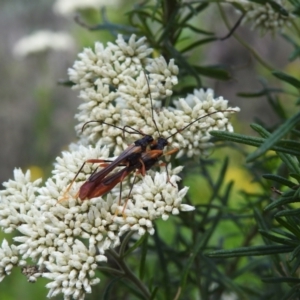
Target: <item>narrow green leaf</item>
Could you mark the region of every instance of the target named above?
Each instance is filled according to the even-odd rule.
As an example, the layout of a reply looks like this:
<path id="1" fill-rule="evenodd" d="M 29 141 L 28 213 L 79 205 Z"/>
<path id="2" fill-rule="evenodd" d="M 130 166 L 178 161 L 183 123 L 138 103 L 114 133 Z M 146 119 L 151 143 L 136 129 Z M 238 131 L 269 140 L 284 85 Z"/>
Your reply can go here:
<path id="1" fill-rule="evenodd" d="M 216 37 L 208 37 L 210 38 L 205 38 L 192 43 L 179 51 L 183 54 L 184 54 L 184 53 L 193 49 L 196 47 L 200 46 L 201 45 L 205 44 L 218 40 L 218 38 Z"/>
<path id="2" fill-rule="evenodd" d="M 282 197 L 274 201 L 265 207 L 264 211 L 269 211 L 275 208 L 280 208 L 282 205 L 290 203 L 294 203 L 299 201 L 299 199 L 298 199 L 293 196 L 291 197 Z"/>
<path id="3" fill-rule="evenodd" d="M 298 224 L 298 222 L 296 225 L 292 217 L 286 216 L 286 221 L 283 219 L 279 217 L 275 217 L 277 222 L 282 226 L 284 227 L 291 232 L 300 240 L 300 230 Z"/>
<path id="4" fill-rule="evenodd" d="M 254 216 L 259 228 L 266 230 L 268 229 L 268 224 L 267 226 L 265 218 L 262 215 L 261 211 L 259 210 L 255 207 L 254 210 Z"/>
<path id="5" fill-rule="evenodd" d="M 247 300 L 248 298 L 247 294 L 245 292 L 239 285 L 228 276 L 224 273 L 219 270 L 218 267 L 213 260 L 201 254 L 200 253 L 200 258 L 203 263 L 207 265 L 207 268 L 214 274 L 214 278 L 216 275 L 218 281 L 227 288 L 227 289 L 232 291 L 237 294 L 238 298 L 239 299 L 243 300 Z"/>
<path id="6" fill-rule="evenodd" d="M 277 254 L 286 253 L 290 252 L 294 250 L 294 246 L 280 245 L 261 245 L 263 246 L 258 246 L 244 247 L 238 248 L 231 250 L 220 250 L 211 252 L 207 254 L 206 255 L 210 257 L 219 258 L 228 258 L 232 257 L 249 256 L 257 256 L 266 255 Z"/>
<path id="7" fill-rule="evenodd" d="M 295 187 L 295 183 L 291 181 L 290 181 L 285 178 L 281 176 L 270 174 L 265 174 L 264 173 L 263 178 L 274 181 L 275 182 L 279 183 L 283 185 L 291 188 Z"/>
<path id="8" fill-rule="evenodd" d="M 295 147 L 295 150 L 299 149 L 299 147 L 296 142 L 294 143 L 286 142 L 290 140 L 282 140 L 277 143 L 281 147 L 286 149 L 290 149 L 287 151 L 290 153 L 288 154 L 284 154 L 279 152 L 286 152 L 284 151 L 277 151 L 278 155 L 281 159 L 287 166 L 290 171 L 291 172 L 300 173 L 299 163 L 298 162 L 296 158 L 290 155 L 289 154 L 294 154 L 297 155 L 291 151 L 291 148 Z M 257 124 L 251 124 L 251 127 L 263 137 L 266 138 L 270 137 L 271 134 L 265 129 L 261 126 Z M 290 146 L 293 145 L 292 147 Z M 275 148 L 270 148 L 273 149 Z"/>
<path id="9" fill-rule="evenodd" d="M 289 288 L 287 292 L 283 295 L 282 296 L 280 300 L 290 300 L 299 298 L 299 285 L 298 284 L 294 285 L 295 286 Z"/>
<path id="10" fill-rule="evenodd" d="M 293 241 L 289 239 L 282 238 L 273 234 L 270 233 L 263 230 L 259 230 L 260 233 L 265 237 L 274 242 L 286 245 L 294 245 L 294 246 L 299 242 L 297 241 Z"/>
<path id="11" fill-rule="evenodd" d="M 205 248 L 210 238 L 215 231 L 216 228 L 222 216 L 222 212 L 219 212 L 214 219 L 212 226 L 202 235 L 198 235 L 198 237 L 196 243 L 195 243 L 188 260 L 186 263 L 185 267 L 182 271 L 181 283 L 180 285 L 182 289 L 183 291 L 186 285 L 187 277 L 194 261 L 196 257 L 199 253 L 202 248 Z"/>
<path id="12" fill-rule="evenodd" d="M 209 77 L 214 78 L 221 80 L 227 80 L 231 79 L 231 77 L 230 73 L 221 66 L 205 66 L 207 67 L 201 66 L 193 66 L 201 75 Z"/>
<path id="13" fill-rule="evenodd" d="M 299 278 L 289 277 L 273 278 L 275 277 L 271 278 L 262 278 L 263 283 L 264 282 L 273 283 L 284 283 L 282 282 L 289 283 L 300 283 L 300 279 Z"/>
<path id="14" fill-rule="evenodd" d="M 214 33 L 206 30 L 204 30 L 190 24 L 185 24 L 185 28 L 188 28 L 195 32 L 199 34 L 208 35 L 214 35 Z"/>
<path id="15" fill-rule="evenodd" d="M 150 300 L 152 300 L 156 299 L 156 295 L 158 291 L 159 288 L 157 287 L 155 287 L 151 293 L 151 295 Z"/>
<path id="16" fill-rule="evenodd" d="M 272 232 L 276 234 L 275 235 L 279 236 L 278 235 L 285 237 L 290 240 L 290 241 L 294 243 L 295 241 L 298 244 L 299 241 L 298 240 L 294 234 L 286 230 L 282 230 L 284 229 L 274 227 L 270 229 L 270 233 Z M 266 230 L 265 232 L 267 232 Z"/>
<path id="17" fill-rule="evenodd" d="M 111 297 L 110 293 L 115 283 L 121 280 L 122 279 L 121 277 L 117 277 L 117 278 L 112 279 L 108 284 L 107 283 L 103 292 L 102 297 L 103 300 L 107 300 L 111 299 Z"/>
<path id="18" fill-rule="evenodd" d="M 221 140 L 229 141 L 243 144 L 258 147 L 264 143 L 265 139 L 261 138 L 238 134 L 229 132 L 221 131 L 210 131 L 209 133 L 213 136 Z M 288 149 L 284 147 L 278 146 L 273 146 L 269 149 L 277 152 L 281 152 L 297 156 L 300 156 L 300 151 L 298 151 L 294 149 Z"/>
<path id="19" fill-rule="evenodd" d="M 220 172 L 219 170 L 219 175 L 217 181 L 215 185 L 215 190 L 218 191 L 219 191 L 219 190 L 223 184 L 228 167 L 229 162 L 229 158 L 227 157 L 225 157 L 225 158 L 222 165 Z"/>
<path id="20" fill-rule="evenodd" d="M 289 261 L 291 261 L 295 258 L 300 258 L 299 253 L 300 255 L 300 244 L 299 247 L 298 245 L 290 255 Z"/>
<path id="21" fill-rule="evenodd" d="M 140 261 L 139 276 L 142 281 L 143 280 L 145 273 L 145 269 L 146 261 L 148 246 L 148 234 L 144 234 L 147 235 L 142 244 L 141 250 L 141 257 Z"/>
<path id="22" fill-rule="evenodd" d="M 285 135 L 290 131 L 291 131 L 294 126 L 299 122 L 300 122 L 300 112 L 299 112 L 285 122 L 272 133 L 257 150 L 250 155 L 248 156 L 247 160 L 248 162 L 252 161 L 274 147 L 275 143 L 277 142 Z"/>
<path id="23" fill-rule="evenodd" d="M 58 86 L 59 85 L 71 87 L 75 85 L 75 83 L 69 80 L 65 79 L 61 79 L 57 81 Z"/>
<path id="24" fill-rule="evenodd" d="M 188 10 L 183 6 L 187 6 L 189 10 L 190 11 L 186 14 L 182 14 L 182 18 L 177 25 L 177 26 L 182 28 L 188 25 L 187 21 L 188 22 L 195 16 L 200 12 L 203 10 L 205 10 L 208 5 L 208 3 L 202 3 L 199 5 L 195 7 L 194 7 L 187 2 L 184 2 L 182 6 L 183 9 Z"/>
<path id="25" fill-rule="evenodd" d="M 183 4 L 182 8 L 185 5 L 189 7 L 190 11 L 189 13 L 185 15 L 184 13 L 183 18 L 180 22 L 179 25 L 186 24 L 186 22 L 189 22 L 191 18 L 195 16 L 201 12 L 201 11 L 206 9 L 209 4 L 210 3 L 204 2 L 205 3 L 200 3 L 195 7 L 194 7 L 187 2 L 183 2 Z"/>
<path id="26" fill-rule="evenodd" d="M 289 172 L 294 173 L 300 173 L 300 170 L 299 163 L 296 157 L 292 155 L 288 154 L 280 153 L 278 153 L 278 155 L 283 162 L 285 163 L 288 168 Z"/>
<path id="27" fill-rule="evenodd" d="M 284 210 L 280 211 L 275 214 L 275 217 L 285 216 L 289 216 L 298 215 L 300 214 L 300 208 L 298 209 L 292 209 Z"/>
<path id="28" fill-rule="evenodd" d="M 146 238 L 147 240 L 147 234 L 144 235 L 138 240 L 134 243 L 134 245 L 129 248 L 123 256 L 124 257 L 128 256 L 131 253 L 136 249 L 143 243 Z"/>
<path id="29" fill-rule="evenodd" d="M 291 271 L 291 274 L 295 274 L 298 269 L 300 265 L 300 261 L 299 250 L 298 252 L 298 256 L 296 257 L 296 261 L 293 263 Z"/>
<path id="30" fill-rule="evenodd" d="M 296 78 L 292 76 L 282 72 L 278 71 L 273 71 L 272 74 L 276 77 L 290 84 L 296 88 L 299 89 L 300 87 L 300 81 Z"/>
<path id="31" fill-rule="evenodd" d="M 264 96 L 270 93 L 281 93 L 285 91 L 281 89 L 270 88 L 268 89 L 264 89 L 260 91 L 252 93 L 248 92 L 249 93 L 243 92 L 237 93 L 237 96 L 247 98 L 255 98 Z"/>
<path id="32" fill-rule="evenodd" d="M 193 262 L 195 258 L 198 254 L 200 250 L 202 245 L 202 241 L 200 237 L 198 235 L 198 239 L 194 245 L 193 249 L 190 256 L 189 257 L 188 261 L 186 263 L 185 267 L 182 271 L 183 276 L 182 274 L 181 282 L 180 286 L 184 289 L 186 284 L 187 276 L 189 272 Z"/>
<path id="33" fill-rule="evenodd" d="M 283 36 L 286 40 L 287 41 L 294 46 L 294 50 L 289 56 L 289 61 L 293 61 L 298 57 L 300 56 L 300 48 L 296 41 L 295 41 L 289 36 L 285 34 L 282 34 L 282 38 Z M 293 13 L 294 15 L 297 14 L 297 13 L 294 9 Z M 298 6 L 298 13 L 298 15 L 300 11 L 299 10 L 300 6 Z"/>
<path id="34" fill-rule="evenodd" d="M 293 178 L 297 180 L 299 183 L 300 181 L 300 174 L 298 173 L 290 173 L 289 175 Z"/>
<path id="35" fill-rule="evenodd" d="M 250 127 L 257 132 L 260 136 L 264 138 L 267 138 L 272 134 L 268 131 L 262 126 L 259 124 L 253 123 L 249 125 L 251 126 Z"/>
<path id="36" fill-rule="evenodd" d="M 168 261 L 165 258 L 164 252 L 163 249 L 163 243 L 158 234 L 158 232 L 159 231 L 155 230 L 153 237 L 155 244 L 155 248 L 160 266 L 160 270 L 162 275 L 162 285 L 164 288 L 164 293 L 166 300 L 168 297 L 169 294 L 170 296 L 170 282 L 171 284 L 169 272 L 167 265 Z"/>

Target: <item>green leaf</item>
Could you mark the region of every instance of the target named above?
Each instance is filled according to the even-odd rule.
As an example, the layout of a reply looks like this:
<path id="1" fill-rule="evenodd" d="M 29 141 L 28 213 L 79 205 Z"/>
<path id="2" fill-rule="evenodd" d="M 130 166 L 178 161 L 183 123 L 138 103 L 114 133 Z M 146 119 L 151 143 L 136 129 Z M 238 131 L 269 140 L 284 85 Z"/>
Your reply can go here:
<path id="1" fill-rule="evenodd" d="M 274 242 L 286 245 L 292 245 L 296 246 L 298 242 L 299 241 L 293 241 L 289 239 L 282 238 L 278 236 L 271 233 L 267 232 L 263 230 L 259 230 L 260 233 L 265 237 Z"/>
<path id="2" fill-rule="evenodd" d="M 75 83 L 69 80 L 65 79 L 61 79 L 57 81 L 58 86 L 59 85 L 71 87 L 75 85 Z"/>
<path id="3" fill-rule="evenodd" d="M 193 66 L 201 75 L 209 77 L 214 78 L 221 80 L 227 80 L 231 79 L 231 77 L 230 73 L 221 66 L 205 66 L 207 67 L 201 66 Z"/>
<path id="4" fill-rule="evenodd" d="M 299 278 L 289 277 L 273 278 L 275 277 L 271 278 L 262 278 L 263 283 L 264 282 L 273 283 L 284 283 L 282 282 L 289 283 L 300 283 L 300 279 Z"/>
<path id="5" fill-rule="evenodd" d="M 290 84 L 296 88 L 299 89 L 300 87 L 300 81 L 296 78 L 292 76 L 282 72 L 278 71 L 273 71 L 272 74 L 276 77 Z"/>
<path id="6" fill-rule="evenodd" d="M 258 246 L 244 247 L 238 248 L 231 250 L 220 250 L 211 252 L 207 254 L 206 255 L 210 257 L 219 258 L 228 258 L 232 257 L 249 256 L 255 256 L 268 255 L 275 254 L 286 253 L 290 252 L 294 250 L 294 246 L 280 245 L 261 245 L 263 246 Z"/>
<path id="7" fill-rule="evenodd" d="M 269 88 L 271 89 L 264 89 L 260 91 L 252 93 L 248 92 L 249 93 L 243 92 L 237 93 L 237 96 L 247 98 L 255 98 L 264 96 L 269 94 L 270 93 L 282 93 L 283 91 L 282 89 L 278 89 L 272 88 L 274 89 Z"/>
<path id="8" fill-rule="evenodd" d="M 295 273 L 298 269 L 300 265 L 300 260 L 299 251 L 300 246 L 296 248 L 298 250 L 297 253 L 298 255 L 294 257 L 296 257 L 296 261 L 293 263 L 291 271 L 291 274 L 295 274 Z"/>
<path id="9" fill-rule="evenodd" d="M 254 216 L 257 224 L 259 228 L 266 230 L 268 229 L 268 224 L 267 226 L 266 221 L 262 214 L 260 210 L 258 210 L 255 206 L 254 211 Z"/>
<path id="10" fill-rule="evenodd" d="M 214 35 L 214 33 L 209 31 L 204 30 L 190 24 L 185 24 L 185 28 L 188 28 L 193 31 L 199 34 L 208 35 Z"/>
<path id="11" fill-rule="evenodd" d="M 275 214 L 275 217 L 288 216 L 299 215 L 300 213 L 300 208 L 298 209 L 292 209 L 284 210 L 280 211 Z"/>
<path id="12" fill-rule="evenodd" d="M 204 44 L 210 43 L 219 39 L 216 37 L 210 37 L 208 38 L 201 39 L 199 40 L 194 42 L 182 49 L 180 51 L 182 54 L 191 50 L 194 49 L 194 48 Z"/>
<path id="13" fill-rule="evenodd" d="M 155 244 L 155 248 L 158 259 L 160 265 L 160 269 L 162 277 L 162 284 L 161 282 L 162 286 L 163 284 L 165 297 L 167 300 L 168 296 L 166 295 L 170 295 L 170 282 L 171 284 L 170 278 L 169 271 L 167 267 L 168 262 L 165 258 L 164 252 L 163 249 L 163 242 L 159 237 L 158 232 L 159 231 L 155 230 L 153 237 Z"/>
<path id="14" fill-rule="evenodd" d="M 111 299 L 111 297 L 110 293 L 115 283 L 121 280 L 123 278 L 119 277 L 116 277 L 118 278 L 115 278 L 110 281 L 109 282 L 105 287 L 102 295 L 102 299 L 104 300 L 108 299 L 107 300 Z"/>
<path id="15" fill-rule="evenodd" d="M 283 219 L 279 217 L 275 217 L 277 222 L 282 226 L 284 227 L 291 232 L 300 240 L 300 230 L 298 226 L 298 221 L 296 225 L 292 217 L 286 216 L 286 221 Z"/>
<path id="16" fill-rule="evenodd" d="M 156 299 L 156 295 L 159 289 L 160 288 L 156 287 L 152 290 L 150 300 L 152 300 Z"/>
<path id="17" fill-rule="evenodd" d="M 296 41 L 294 40 L 289 36 L 285 34 L 282 34 L 283 37 L 290 43 L 294 46 L 294 51 L 290 54 L 289 59 L 289 61 L 293 61 L 300 56 L 300 48 Z M 300 11 L 299 12 L 300 5 L 298 8 L 298 13 L 297 11 L 298 15 Z M 295 14 L 296 13 L 294 9 L 293 14 Z"/>
<path id="18" fill-rule="evenodd" d="M 288 290 L 284 295 L 283 294 L 280 300 L 288 300 L 295 299 L 299 298 L 299 285 L 297 284 L 295 285 L 289 289 Z"/>
<path id="19" fill-rule="evenodd" d="M 223 131 L 212 131 L 208 132 L 213 136 L 216 137 L 221 140 L 229 141 L 243 144 L 258 147 L 264 143 L 266 139 L 255 137 L 253 137 L 245 135 L 234 133 Z M 300 151 L 299 151 L 292 149 L 288 149 L 284 147 L 278 146 L 273 146 L 269 149 L 277 152 L 281 152 L 286 153 L 297 156 L 300 156 Z"/>
<path id="20" fill-rule="evenodd" d="M 238 299 L 248 300 L 248 297 L 244 290 L 235 282 L 227 275 L 223 272 L 220 271 L 214 261 L 203 255 L 200 255 L 200 258 L 204 265 L 207 265 L 207 267 L 214 276 L 214 279 L 216 275 L 216 280 L 226 287 L 227 287 L 227 289 L 232 291 L 236 294 L 238 295 Z"/>
<path id="21" fill-rule="evenodd" d="M 282 197 L 276 200 L 265 207 L 264 211 L 268 211 L 273 209 L 276 208 L 280 208 L 282 205 L 290 203 L 294 203 L 299 201 L 299 199 L 293 196 L 291 197 Z"/>
<path id="22" fill-rule="evenodd" d="M 272 133 L 257 150 L 250 155 L 248 156 L 247 160 L 248 162 L 252 161 L 260 156 L 272 148 L 275 144 L 277 142 L 290 131 L 291 131 L 294 126 L 300 121 L 300 112 L 299 112 L 285 122 Z"/>
<path id="23" fill-rule="evenodd" d="M 145 268 L 147 255 L 148 247 L 148 234 L 144 234 L 146 235 L 146 237 L 143 241 L 141 249 L 142 250 L 141 253 L 140 265 L 139 272 L 140 279 L 143 280 L 145 273 Z"/>
<path id="24" fill-rule="evenodd" d="M 291 154 L 278 153 L 278 155 L 283 162 L 285 163 L 288 168 L 289 172 L 291 172 L 300 173 L 300 170 L 299 163 L 295 156 L 289 155 Z"/>
<path id="25" fill-rule="evenodd" d="M 299 253 L 300 255 L 300 244 L 299 247 L 298 245 L 290 255 L 289 261 L 291 261 L 295 258 L 300 258 Z"/>
<path id="26" fill-rule="evenodd" d="M 265 174 L 264 173 L 263 178 L 274 181 L 275 182 L 279 183 L 283 185 L 291 188 L 295 187 L 295 183 L 291 181 L 290 181 L 285 178 L 281 176 L 270 174 Z"/>
<path id="27" fill-rule="evenodd" d="M 124 257 L 128 256 L 130 254 L 141 245 L 144 241 L 145 240 L 147 240 L 147 236 L 149 235 L 146 234 L 144 235 L 140 238 L 140 239 L 135 242 L 133 246 L 129 248 L 123 256 Z"/>

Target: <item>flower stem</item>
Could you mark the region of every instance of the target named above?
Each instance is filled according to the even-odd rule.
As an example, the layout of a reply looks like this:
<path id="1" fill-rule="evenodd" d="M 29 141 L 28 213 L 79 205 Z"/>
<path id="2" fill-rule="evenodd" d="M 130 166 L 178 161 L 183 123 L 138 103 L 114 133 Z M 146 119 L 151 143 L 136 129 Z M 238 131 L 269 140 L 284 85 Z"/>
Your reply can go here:
<path id="1" fill-rule="evenodd" d="M 117 276 L 123 277 L 125 275 L 124 272 L 118 270 L 113 268 L 107 267 L 98 267 L 98 270 L 102 272 L 113 274 Z"/>
<path id="2" fill-rule="evenodd" d="M 126 247 L 129 241 L 134 233 L 134 231 L 132 231 L 128 232 L 125 236 L 124 239 L 121 244 L 119 254 L 120 257 L 123 257 L 124 253 L 125 253 Z"/>
<path id="3" fill-rule="evenodd" d="M 139 279 L 130 269 L 125 262 L 119 255 L 117 252 L 112 249 L 108 250 L 108 251 L 114 259 L 118 264 L 121 269 L 122 269 L 124 273 L 124 277 L 134 283 L 136 287 L 140 290 L 143 295 L 145 299 L 150 299 L 151 296 L 149 291 L 147 288 Z"/>

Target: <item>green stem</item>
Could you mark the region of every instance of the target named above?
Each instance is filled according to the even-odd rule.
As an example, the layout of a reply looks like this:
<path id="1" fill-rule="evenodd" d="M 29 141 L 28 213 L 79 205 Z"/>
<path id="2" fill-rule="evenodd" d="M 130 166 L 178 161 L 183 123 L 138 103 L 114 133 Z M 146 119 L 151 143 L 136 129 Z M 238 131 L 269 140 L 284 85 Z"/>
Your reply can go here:
<path id="1" fill-rule="evenodd" d="M 250 51 L 250 52 L 260 64 L 264 67 L 269 71 L 275 70 L 273 69 L 275 68 L 264 60 L 262 58 L 251 46 L 242 39 L 235 33 L 233 33 L 232 36 L 243 46 Z M 229 31 L 231 28 L 231 27 L 227 18 L 222 7 L 221 7 L 220 3 L 217 3 L 219 10 L 224 22 L 228 29 Z"/>
<path id="2" fill-rule="evenodd" d="M 124 273 L 124 277 L 129 280 L 140 290 L 143 295 L 145 299 L 150 299 L 151 296 L 149 291 L 147 288 L 139 279 L 130 269 L 124 261 L 119 255 L 117 252 L 112 249 L 108 250 L 108 251 L 114 259 L 118 264 L 123 271 Z"/>
<path id="3" fill-rule="evenodd" d="M 119 256 L 122 257 L 123 257 L 124 253 L 125 253 L 126 247 L 133 234 L 136 232 L 133 231 L 131 231 L 127 233 L 122 242 L 120 247 Z"/>
<path id="4" fill-rule="evenodd" d="M 98 270 L 104 272 L 116 275 L 117 276 L 124 277 L 124 272 L 118 270 L 113 268 L 107 267 L 98 267 Z"/>

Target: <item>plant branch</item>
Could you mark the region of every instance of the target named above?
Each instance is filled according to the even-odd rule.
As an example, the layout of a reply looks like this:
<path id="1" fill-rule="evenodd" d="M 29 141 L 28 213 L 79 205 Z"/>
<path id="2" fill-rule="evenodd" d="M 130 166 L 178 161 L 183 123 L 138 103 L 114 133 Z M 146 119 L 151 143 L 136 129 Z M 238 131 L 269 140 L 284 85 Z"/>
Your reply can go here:
<path id="1" fill-rule="evenodd" d="M 125 262 L 118 254 L 117 252 L 112 249 L 108 250 L 108 251 L 114 259 L 118 264 L 123 271 L 124 273 L 124 278 L 128 279 L 129 280 L 140 290 L 143 295 L 145 299 L 150 299 L 151 296 L 147 288 L 137 277 L 130 269 Z"/>

